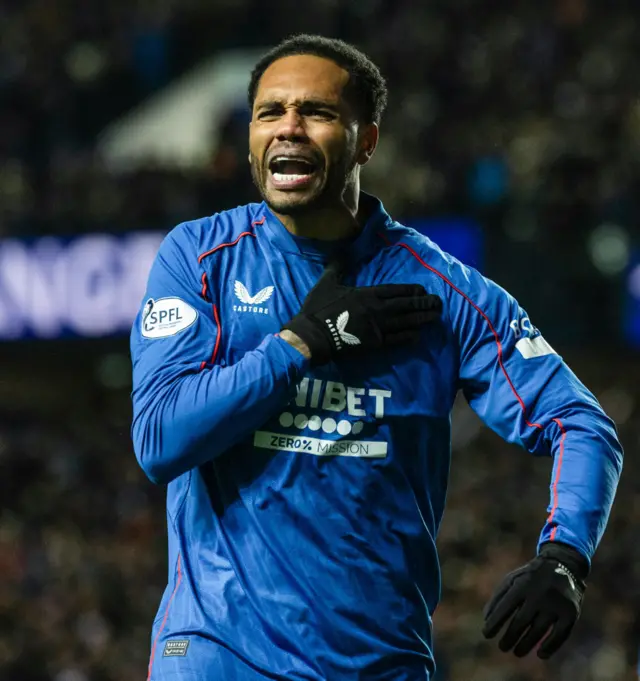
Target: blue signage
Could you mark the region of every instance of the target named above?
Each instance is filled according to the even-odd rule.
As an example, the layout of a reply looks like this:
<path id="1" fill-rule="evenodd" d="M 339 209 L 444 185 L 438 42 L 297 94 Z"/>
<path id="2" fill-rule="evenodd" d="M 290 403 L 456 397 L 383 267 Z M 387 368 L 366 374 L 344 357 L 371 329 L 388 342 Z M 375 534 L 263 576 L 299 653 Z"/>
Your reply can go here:
<path id="1" fill-rule="evenodd" d="M 0 341 L 30 338 L 50 339 L 62 337 L 102 337 L 128 333 L 142 301 L 150 268 L 164 235 L 158 232 L 117 235 L 93 234 L 72 239 L 65 239 L 49 237 L 29 241 L 14 239 L 0 240 Z"/>
<path id="2" fill-rule="evenodd" d="M 449 218 L 426 219 L 409 221 L 405 223 L 428 237 L 445 252 L 453 256 L 465 264 L 478 270 L 482 270 L 483 259 L 483 236 L 480 226 L 472 220 L 453 217 Z"/>

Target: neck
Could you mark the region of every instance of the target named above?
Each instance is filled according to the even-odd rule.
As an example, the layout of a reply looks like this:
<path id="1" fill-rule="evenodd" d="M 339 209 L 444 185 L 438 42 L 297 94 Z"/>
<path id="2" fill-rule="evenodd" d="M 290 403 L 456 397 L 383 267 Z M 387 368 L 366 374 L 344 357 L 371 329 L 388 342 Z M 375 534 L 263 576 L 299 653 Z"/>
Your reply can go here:
<path id="1" fill-rule="evenodd" d="M 359 202 L 357 193 L 346 192 L 340 204 L 315 209 L 307 214 L 289 215 L 274 213 L 292 235 L 327 241 L 333 241 L 354 236 L 360 231 L 363 220 L 359 212 Z"/>

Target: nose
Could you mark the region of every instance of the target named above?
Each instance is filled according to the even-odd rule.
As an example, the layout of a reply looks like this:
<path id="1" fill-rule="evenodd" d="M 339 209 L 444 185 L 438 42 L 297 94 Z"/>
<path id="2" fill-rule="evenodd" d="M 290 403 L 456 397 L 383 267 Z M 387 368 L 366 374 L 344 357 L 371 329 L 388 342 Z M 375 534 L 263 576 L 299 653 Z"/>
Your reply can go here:
<path id="1" fill-rule="evenodd" d="M 292 141 L 306 140 L 307 136 L 304 124 L 304 119 L 296 109 L 292 107 L 287 109 L 280 119 L 276 135 L 279 141 L 283 141 L 287 140 Z"/>

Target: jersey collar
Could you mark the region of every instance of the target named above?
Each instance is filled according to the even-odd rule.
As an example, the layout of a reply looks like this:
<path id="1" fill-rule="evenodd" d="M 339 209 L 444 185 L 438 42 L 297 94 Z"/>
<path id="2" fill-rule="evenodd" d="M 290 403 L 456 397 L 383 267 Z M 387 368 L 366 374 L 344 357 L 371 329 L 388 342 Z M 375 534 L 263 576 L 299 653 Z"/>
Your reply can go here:
<path id="1" fill-rule="evenodd" d="M 385 210 L 380 200 L 371 195 L 361 192 L 360 199 L 368 214 L 366 222 L 358 235 L 352 239 L 344 239 L 332 242 L 296 237 L 290 233 L 263 201 L 259 214 L 265 216 L 264 230 L 272 244 L 278 248 L 281 252 L 319 261 L 328 261 L 333 251 L 349 248 L 351 252 L 351 258 L 357 262 L 368 258 L 386 245 L 380 235 L 392 223 L 392 219 Z"/>

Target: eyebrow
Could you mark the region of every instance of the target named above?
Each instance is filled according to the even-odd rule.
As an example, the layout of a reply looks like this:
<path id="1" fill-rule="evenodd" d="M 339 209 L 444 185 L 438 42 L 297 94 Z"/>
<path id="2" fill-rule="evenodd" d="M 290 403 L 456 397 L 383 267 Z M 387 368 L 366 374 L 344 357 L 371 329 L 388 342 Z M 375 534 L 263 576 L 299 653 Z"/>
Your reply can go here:
<path id="1" fill-rule="evenodd" d="M 339 103 L 321 99 L 297 99 L 293 103 L 300 107 L 313 107 L 330 109 L 337 111 L 339 108 Z M 283 100 L 272 99 L 261 102 L 259 102 L 256 107 L 258 109 L 271 108 L 278 107 L 283 105 Z"/>

